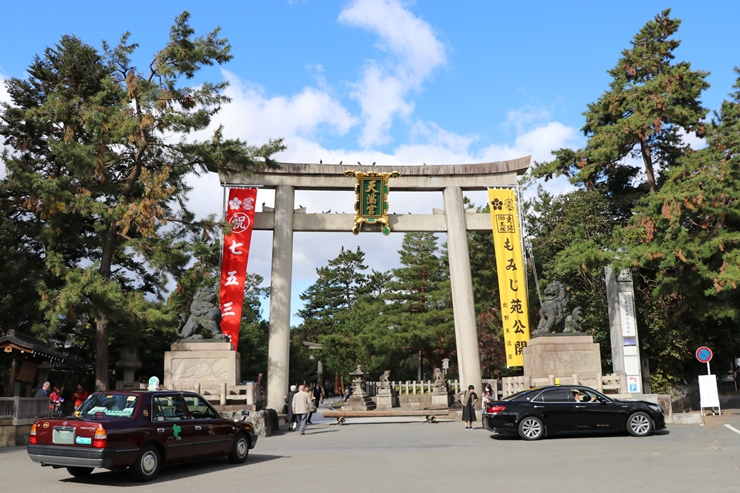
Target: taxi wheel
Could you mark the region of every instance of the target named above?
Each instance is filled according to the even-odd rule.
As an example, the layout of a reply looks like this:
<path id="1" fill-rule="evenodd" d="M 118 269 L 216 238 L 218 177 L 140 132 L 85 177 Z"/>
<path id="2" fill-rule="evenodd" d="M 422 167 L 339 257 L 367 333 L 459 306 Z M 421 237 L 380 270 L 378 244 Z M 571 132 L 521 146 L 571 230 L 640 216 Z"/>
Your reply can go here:
<path id="1" fill-rule="evenodd" d="M 232 448 L 232 450 L 228 457 L 231 463 L 238 464 L 245 462 L 247 458 L 249 450 L 249 440 L 246 435 L 242 433 L 238 433 L 235 438 Z"/>
<path id="2" fill-rule="evenodd" d="M 134 464 L 130 468 L 130 473 L 132 477 L 138 481 L 151 481 L 158 473 L 161 466 L 161 454 L 157 447 L 152 444 L 148 444 L 141 449 Z"/>
<path id="3" fill-rule="evenodd" d="M 94 468 L 90 467 L 67 467 L 67 471 L 73 476 L 78 478 L 83 477 L 90 475 Z"/>

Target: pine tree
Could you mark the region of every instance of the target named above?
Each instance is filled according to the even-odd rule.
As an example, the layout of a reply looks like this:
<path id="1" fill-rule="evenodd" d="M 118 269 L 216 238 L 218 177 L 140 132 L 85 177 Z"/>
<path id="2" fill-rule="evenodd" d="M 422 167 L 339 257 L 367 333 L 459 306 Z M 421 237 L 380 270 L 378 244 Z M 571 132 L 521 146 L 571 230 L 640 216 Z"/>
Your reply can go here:
<path id="1" fill-rule="evenodd" d="M 583 183 L 589 188 L 604 180 L 617 182 L 610 187 L 614 192 L 636 194 L 629 183 L 638 178 L 639 169 L 625 162 L 627 157 L 640 158 L 646 179 L 644 185 L 649 193 L 655 193 L 659 187 L 658 174 L 674 165 L 689 147 L 683 142 L 682 134 L 695 133 L 702 137 L 704 130 L 702 120 L 707 112 L 699 100 L 701 92 L 709 86 L 705 79 L 709 74 L 703 71 L 692 70 L 688 62 L 673 63 L 680 41 L 671 38 L 679 28 L 681 21 L 670 17 L 670 9 L 662 12 L 644 26 L 631 42 L 632 48 L 624 51 L 616 66 L 608 72 L 613 79 L 608 90 L 594 103 L 589 104 L 585 113 L 586 123 L 582 129 L 589 142 L 583 150 L 562 149 L 552 152 L 556 159 L 549 163 L 537 163 L 535 174 L 549 178 L 556 174 L 571 176 L 573 181 Z"/>
<path id="2" fill-rule="evenodd" d="M 388 291 L 383 297 L 386 304 L 382 323 L 387 331 L 392 331 L 397 347 L 406 349 L 405 359 L 414 358 L 421 352 L 430 366 L 430 370 L 435 367 L 441 367 L 441 359 L 450 354 L 454 347 L 454 322 L 448 273 L 444 262 L 438 254 L 437 240 L 433 233 L 406 233 L 399 253 L 402 267 L 393 270 L 394 280 L 387 285 Z"/>
<path id="3" fill-rule="evenodd" d="M 634 217 L 629 226 L 620 232 L 623 240 L 630 245 L 629 251 L 632 262 L 653 279 L 649 291 L 658 304 L 670 306 L 659 326 L 664 330 L 658 341 L 690 341 L 694 344 L 712 344 L 725 359 L 731 359 L 740 348 L 736 327 L 740 316 L 740 304 L 737 297 L 740 286 L 740 76 L 729 101 L 724 101 L 719 112 L 706 129 L 706 147 L 684 157 L 678 165 L 667 171 L 664 186 L 649 200 L 643 200 L 636 207 Z M 680 347 L 657 344 L 663 354 L 682 363 L 690 359 L 690 351 L 683 354 Z"/>
<path id="4" fill-rule="evenodd" d="M 219 128 L 209 140 L 197 141 L 187 135 L 208 128 L 212 118 L 229 99 L 222 94 L 227 83 L 203 83 L 196 87 L 182 85 L 204 65 L 223 64 L 231 59 L 229 43 L 216 30 L 205 36 L 195 36 L 187 11 L 176 18 L 167 44 L 143 70 L 132 65 L 130 58 L 138 45 L 128 43 L 128 32 L 114 48 L 103 42 L 102 53 L 73 36 L 63 36 L 58 45 L 48 48 L 30 64 L 27 79 L 10 78 L 6 84 L 12 103 L 3 105 L 0 128 L 7 149 L 2 156 L 8 169 L 7 186 L 13 202 L 41 225 L 38 240 L 43 244 L 46 274 L 39 285 L 46 322 L 35 329 L 49 336 L 61 325 L 79 320 L 84 312 L 96 326 L 96 389 L 108 388 L 108 352 L 110 329 L 135 336 L 143 322 L 159 324 L 161 314 L 147 300 L 146 295 L 160 296 L 170 273 L 181 273 L 188 263 L 190 245 L 213 233 L 213 221 L 197 222 L 187 208 L 187 175 L 222 169 L 246 172 L 254 166 L 274 165 L 269 156 L 283 149 L 280 139 L 256 148 L 241 141 L 225 139 Z"/>
<path id="5" fill-rule="evenodd" d="M 337 257 L 329 261 L 327 266 L 316 269 L 318 280 L 299 296 L 304 302 L 304 307 L 296 313 L 304 321 L 298 329 L 304 340 L 315 342 L 319 336 L 331 332 L 343 313 L 351 310 L 354 304 L 365 288 L 368 280 L 364 271 L 368 269 L 364 262 L 365 253 L 358 247 L 356 251 L 346 250 L 342 247 Z"/>

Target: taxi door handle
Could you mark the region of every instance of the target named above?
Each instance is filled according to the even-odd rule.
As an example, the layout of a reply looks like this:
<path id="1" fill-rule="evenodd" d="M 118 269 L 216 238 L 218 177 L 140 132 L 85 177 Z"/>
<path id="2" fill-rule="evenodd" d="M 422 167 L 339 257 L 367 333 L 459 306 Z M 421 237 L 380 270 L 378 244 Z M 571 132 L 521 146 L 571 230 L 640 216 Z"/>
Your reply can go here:
<path id="1" fill-rule="evenodd" d="M 157 432 L 160 433 L 164 433 L 165 431 L 165 429 L 163 428 L 157 428 Z"/>
<path id="2" fill-rule="evenodd" d="M 576 405 L 575 408 L 578 409 L 582 409 L 586 407 L 587 406 L 580 405 Z"/>
<path id="3" fill-rule="evenodd" d="M 202 429 L 201 426 L 195 426 L 195 430 L 198 431 Z"/>
<path id="4" fill-rule="evenodd" d="M 539 405 L 535 405 L 532 407 L 537 408 L 544 408 L 544 406 Z"/>

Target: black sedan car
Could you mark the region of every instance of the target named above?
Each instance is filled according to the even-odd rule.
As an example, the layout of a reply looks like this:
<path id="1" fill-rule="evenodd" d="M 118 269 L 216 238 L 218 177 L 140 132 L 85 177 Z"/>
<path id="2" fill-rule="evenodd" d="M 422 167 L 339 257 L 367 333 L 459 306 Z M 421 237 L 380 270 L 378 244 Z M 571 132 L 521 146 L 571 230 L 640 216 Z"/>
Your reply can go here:
<path id="1" fill-rule="evenodd" d="M 507 397 L 502 400 L 489 403 L 483 415 L 483 423 L 486 428 L 496 433 L 507 434 L 518 434 L 523 440 L 534 440 L 559 434 L 628 433 L 633 436 L 646 436 L 657 430 L 665 428 L 665 422 L 662 408 L 656 404 L 643 401 L 622 401 L 610 398 L 588 387 L 576 386 L 552 386 L 523 391 Z"/>

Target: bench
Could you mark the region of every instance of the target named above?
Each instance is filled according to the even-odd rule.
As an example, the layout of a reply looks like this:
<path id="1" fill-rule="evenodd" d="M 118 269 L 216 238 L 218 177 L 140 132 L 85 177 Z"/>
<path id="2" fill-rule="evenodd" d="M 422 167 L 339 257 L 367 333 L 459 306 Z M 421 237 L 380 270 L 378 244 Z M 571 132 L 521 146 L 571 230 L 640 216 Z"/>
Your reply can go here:
<path id="1" fill-rule="evenodd" d="M 429 410 L 417 409 L 397 409 L 395 410 L 370 410 L 366 411 L 334 410 L 323 411 L 323 418 L 337 418 L 337 425 L 343 425 L 347 418 L 370 417 L 402 417 L 417 416 L 424 417 L 426 422 L 431 423 L 436 422 L 437 416 L 449 416 L 450 411 L 446 409 Z"/>

